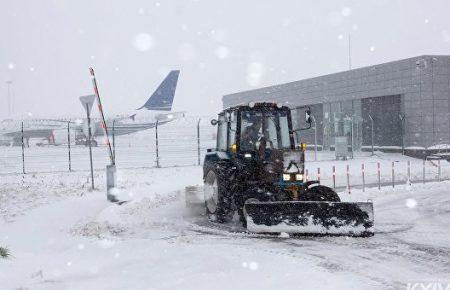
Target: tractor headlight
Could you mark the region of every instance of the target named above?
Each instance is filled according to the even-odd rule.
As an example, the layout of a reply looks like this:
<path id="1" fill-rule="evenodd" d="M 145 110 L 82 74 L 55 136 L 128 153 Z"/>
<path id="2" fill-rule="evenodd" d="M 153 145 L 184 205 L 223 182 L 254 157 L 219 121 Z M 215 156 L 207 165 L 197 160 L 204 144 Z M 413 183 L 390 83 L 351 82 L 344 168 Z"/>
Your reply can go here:
<path id="1" fill-rule="evenodd" d="M 291 179 L 291 175 L 289 174 L 283 174 L 283 180 L 286 181 L 290 181 Z"/>
<path id="2" fill-rule="evenodd" d="M 303 180 L 303 174 L 296 174 L 296 180 L 298 181 Z"/>

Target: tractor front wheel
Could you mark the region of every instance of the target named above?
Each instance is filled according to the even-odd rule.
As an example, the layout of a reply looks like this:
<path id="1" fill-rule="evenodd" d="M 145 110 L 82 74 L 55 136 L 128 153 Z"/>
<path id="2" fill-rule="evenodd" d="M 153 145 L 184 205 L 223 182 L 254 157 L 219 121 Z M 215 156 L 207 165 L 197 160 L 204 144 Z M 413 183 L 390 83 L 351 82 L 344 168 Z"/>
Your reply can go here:
<path id="1" fill-rule="evenodd" d="M 204 192 L 206 212 L 207 215 L 210 220 L 215 221 L 222 223 L 226 222 L 232 219 L 233 212 L 231 208 L 230 200 L 226 197 L 228 188 L 226 181 L 224 177 L 222 177 L 212 170 L 210 170 L 207 175 L 205 179 L 204 186 Z"/>

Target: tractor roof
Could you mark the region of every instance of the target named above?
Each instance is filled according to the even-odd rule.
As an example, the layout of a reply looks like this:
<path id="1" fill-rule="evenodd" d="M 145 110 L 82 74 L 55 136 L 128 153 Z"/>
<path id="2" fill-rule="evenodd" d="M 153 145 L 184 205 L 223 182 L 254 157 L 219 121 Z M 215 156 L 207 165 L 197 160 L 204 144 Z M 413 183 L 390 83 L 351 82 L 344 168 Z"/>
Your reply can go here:
<path id="1" fill-rule="evenodd" d="M 274 102 L 249 102 L 251 103 L 241 104 L 227 108 L 223 111 L 233 110 L 246 109 L 250 110 L 267 109 L 275 109 L 286 110 L 290 109 L 286 106 L 283 106 L 282 104 Z"/>

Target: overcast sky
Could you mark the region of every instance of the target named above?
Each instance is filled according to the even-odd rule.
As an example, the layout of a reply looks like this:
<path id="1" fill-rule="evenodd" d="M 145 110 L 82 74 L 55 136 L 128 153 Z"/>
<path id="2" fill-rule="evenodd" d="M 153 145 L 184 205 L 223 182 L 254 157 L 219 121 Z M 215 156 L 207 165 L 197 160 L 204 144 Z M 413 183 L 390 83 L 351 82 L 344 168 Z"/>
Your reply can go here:
<path id="1" fill-rule="evenodd" d="M 324 1 L 200 0 L 166 1 L 98 1 L 2 0 L 0 12 L 0 117 L 6 117 L 7 81 L 12 80 L 14 116 L 31 115 L 42 117 L 82 116 L 83 112 L 77 96 L 92 93 L 88 67 L 95 67 L 106 115 L 128 113 L 142 105 L 171 68 L 181 70 L 174 106 L 174 110 L 182 110 L 194 115 L 213 115 L 221 106 L 221 98 L 224 94 L 336 72 L 348 69 L 348 35 L 351 34 L 353 68 L 425 54 L 450 54 L 450 1 L 396 1 L 392 0 Z"/>

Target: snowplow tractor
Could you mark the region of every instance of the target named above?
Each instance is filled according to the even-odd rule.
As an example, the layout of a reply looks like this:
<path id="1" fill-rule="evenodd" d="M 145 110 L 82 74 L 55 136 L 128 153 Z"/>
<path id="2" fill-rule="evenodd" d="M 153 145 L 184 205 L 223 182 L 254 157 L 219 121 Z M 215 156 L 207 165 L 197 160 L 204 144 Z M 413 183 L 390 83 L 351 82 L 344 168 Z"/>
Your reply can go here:
<path id="1" fill-rule="evenodd" d="M 293 129 L 292 112 L 290 108 L 273 103 L 250 103 L 229 108 L 220 113 L 217 120 L 212 120 L 211 124 L 217 126 L 217 143 L 215 149 L 208 149 L 203 166 L 204 193 L 206 213 L 210 220 L 218 222 L 229 222 L 237 211 L 243 225 L 250 232 L 262 233 L 329 234 L 360 236 L 369 236 L 373 234 L 374 215 L 372 202 L 342 202 L 334 189 L 321 185 L 316 181 L 305 181 L 305 156 L 306 144 L 297 142 L 302 138 L 300 132 L 312 127 L 309 107 L 295 107 L 295 113 L 304 110 L 306 127 Z"/>

